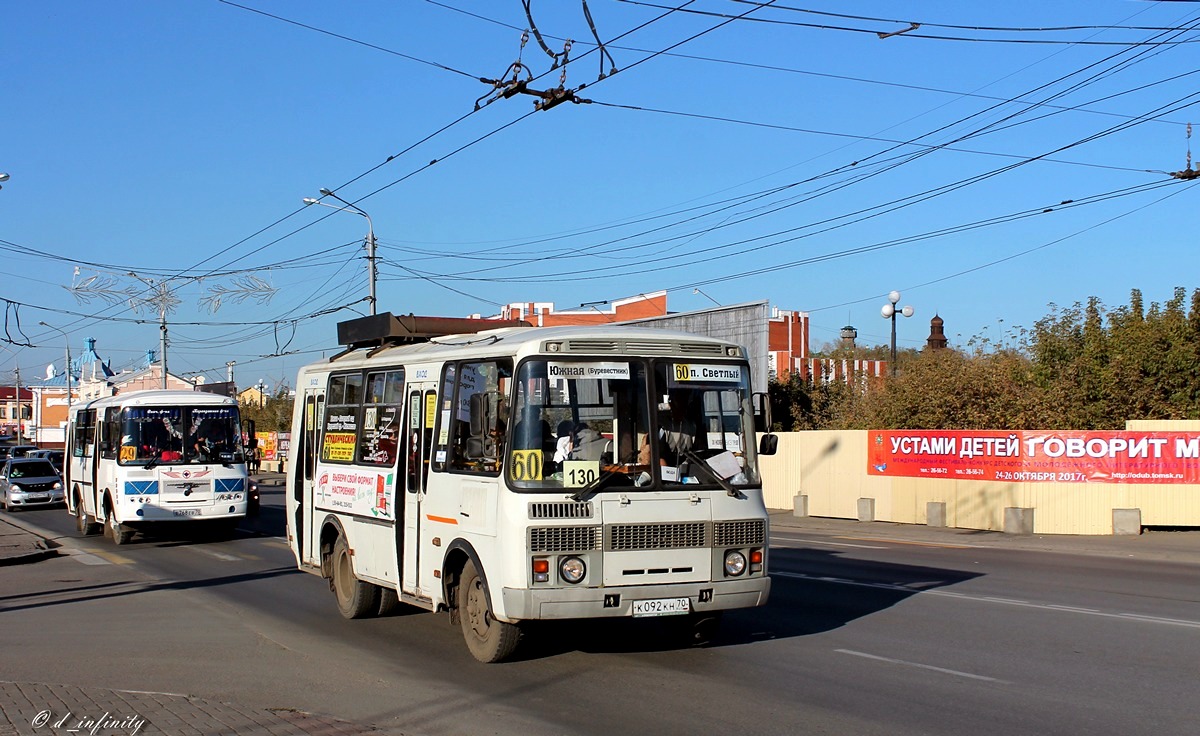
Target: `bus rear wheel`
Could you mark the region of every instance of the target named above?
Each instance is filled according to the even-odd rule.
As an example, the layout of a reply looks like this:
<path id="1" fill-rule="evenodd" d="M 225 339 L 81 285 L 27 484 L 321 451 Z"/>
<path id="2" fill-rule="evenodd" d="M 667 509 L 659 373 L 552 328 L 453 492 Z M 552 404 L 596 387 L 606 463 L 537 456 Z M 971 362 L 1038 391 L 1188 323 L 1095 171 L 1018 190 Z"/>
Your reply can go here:
<path id="1" fill-rule="evenodd" d="M 468 561 L 464 568 L 457 591 L 458 616 L 466 643 L 472 655 L 481 662 L 492 663 L 503 661 L 514 652 L 521 638 L 521 631 L 517 625 L 496 620 L 491 614 L 482 580 L 473 561 Z"/>
<path id="2" fill-rule="evenodd" d="M 374 615 L 379 611 L 380 601 L 380 589 L 375 585 L 358 580 L 353 571 L 352 559 L 344 537 L 339 536 L 333 546 L 331 565 L 331 586 L 335 595 L 339 611 L 345 619 L 357 619 Z"/>

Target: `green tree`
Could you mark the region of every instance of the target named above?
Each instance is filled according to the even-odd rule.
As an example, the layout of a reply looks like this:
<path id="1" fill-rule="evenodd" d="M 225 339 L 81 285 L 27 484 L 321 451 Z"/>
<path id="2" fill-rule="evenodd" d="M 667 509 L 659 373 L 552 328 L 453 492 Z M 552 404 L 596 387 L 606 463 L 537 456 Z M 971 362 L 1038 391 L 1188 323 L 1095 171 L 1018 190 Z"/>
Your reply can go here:
<path id="1" fill-rule="evenodd" d="M 897 357 L 898 377 L 870 382 L 862 376 L 850 383 L 793 379 L 771 387 L 774 419 L 780 429 L 915 428 L 938 429 L 1121 429 L 1129 419 L 1200 419 L 1200 290 L 1175 289 L 1169 301 L 1146 305 L 1140 290 L 1132 290 L 1129 304 L 1107 309 L 1096 296 L 1066 308 L 1055 306 L 1029 330 L 969 339 L 965 350 L 904 351 Z"/>
<path id="2" fill-rule="evenodd" d="M 241 413 L 243 421 L 254 420 L 258 432 L 290 432 L 294 401 L 287 386 L 281 386 L 274 395 L 267 396 L 261 406 L 255 402 L 241 402 Z"/>

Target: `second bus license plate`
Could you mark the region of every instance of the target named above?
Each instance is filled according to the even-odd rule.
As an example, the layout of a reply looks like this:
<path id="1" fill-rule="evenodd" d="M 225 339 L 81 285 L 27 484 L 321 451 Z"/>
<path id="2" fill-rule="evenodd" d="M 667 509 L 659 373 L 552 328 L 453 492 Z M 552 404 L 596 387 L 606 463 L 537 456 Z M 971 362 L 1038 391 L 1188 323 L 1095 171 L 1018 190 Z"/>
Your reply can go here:
<path id="1" fill-rule="evenodd" d="M 632 616 L 637 617 L 642 617 L 686 614 L 690 612 L 690 602 L 688 597 L 676 598 L 645 600 L 636 600 L 632 602 Z"/>

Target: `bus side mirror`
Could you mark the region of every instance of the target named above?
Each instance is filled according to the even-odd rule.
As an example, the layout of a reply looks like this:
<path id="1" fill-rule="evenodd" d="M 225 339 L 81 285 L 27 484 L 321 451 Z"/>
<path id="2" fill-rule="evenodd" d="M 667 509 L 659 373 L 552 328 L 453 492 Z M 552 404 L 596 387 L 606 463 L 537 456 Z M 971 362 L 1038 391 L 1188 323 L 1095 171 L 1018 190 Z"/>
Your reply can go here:
<path id="1" fill-rule="evenodd" d="M 769 433 L 772 427 L 771 406 L 768 393 L 763 392 L 755 392 L 751 397 L 751 402 L 753 413 L 755 431 L 761 433 Z"/>
<path id="2" fill-rule="evenodd" d="M 778 436 L 773 434 L 765 434 L 760 437 L 759 455 L 772 455 L 776 454 L 778 446 Z"/>
<path id="3" fill-rule="evenodd" d="M 759 455 L 775 455 L 778 447 L 778 437 L 771 433 L 772 424 L 770 399 L 768 394 L 764 392 L 757 392 L 752 395 L 752 404 L 754 411 L 754 422 L 756 432 L 760 434 L 759 447 Z"/>

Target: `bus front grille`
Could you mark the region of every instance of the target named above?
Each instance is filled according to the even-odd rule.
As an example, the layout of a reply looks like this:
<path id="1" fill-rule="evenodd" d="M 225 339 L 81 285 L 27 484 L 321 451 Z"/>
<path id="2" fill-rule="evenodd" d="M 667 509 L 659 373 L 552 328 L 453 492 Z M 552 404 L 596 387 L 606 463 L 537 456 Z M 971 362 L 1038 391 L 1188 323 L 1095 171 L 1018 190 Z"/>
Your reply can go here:
<path id="1" fill-rule="evenodd" d="M 714 547 L 739 547 L 761 545 L 765 544 L 766 531 L 765 520 L 756 520 L 724 521 L 714 523 Z"/>
<path id="2" fill-rule="evenodd" d="M 561 526 L 557 527 L 535 527 L 529 529 L 529 551 L 536 553 L 575 552 L 599 549 L 599 527 L 574 527 Z"/>
<path id="3" fill-rule="evenodd" d="M 667 549 L 699 548 L 708 546 L 707 523 L 697 522 L 631 524 L 609 525 L 606 529 L 606 542 L 605 549 L 609 551 L 656 550 Z"/>

